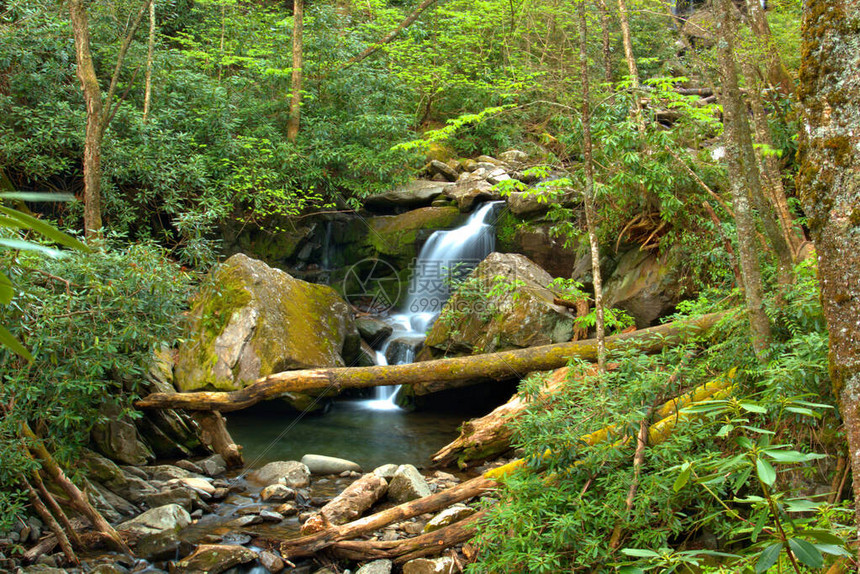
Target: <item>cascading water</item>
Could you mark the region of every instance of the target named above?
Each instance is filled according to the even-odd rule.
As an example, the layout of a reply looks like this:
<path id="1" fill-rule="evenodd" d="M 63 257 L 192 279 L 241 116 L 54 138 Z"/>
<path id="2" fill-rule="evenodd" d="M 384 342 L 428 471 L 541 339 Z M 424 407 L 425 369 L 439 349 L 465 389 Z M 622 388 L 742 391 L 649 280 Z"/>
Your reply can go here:
<path id="1" fill-rule="evenodd" d="M 434 232 L 423 246 L 415 263 L 406 302 L 402 311 L 391 316 L 386 320 L 394 329 L 392 334 L 382 345 L 377 354 L 377 364 L 405 364 L 413 361 L 416 348 L 420 347 L 428 329 L 438 316 L 449 295 L 450 280 L 465 276 L 495 249 L 494 216 L 504 203 L 499 201 L 485 204 L 478 208 L 460 228 Z M 369 408 L 384 409 L 397 409 L 395 401 L 399 386 L 376 387 L 375 399 L 368 403 Z"/>

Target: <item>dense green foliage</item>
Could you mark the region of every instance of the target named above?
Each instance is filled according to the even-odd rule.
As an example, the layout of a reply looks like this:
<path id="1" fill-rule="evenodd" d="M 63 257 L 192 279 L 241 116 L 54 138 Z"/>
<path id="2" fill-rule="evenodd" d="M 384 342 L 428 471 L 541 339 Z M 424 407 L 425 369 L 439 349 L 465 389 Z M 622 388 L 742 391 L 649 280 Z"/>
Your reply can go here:
<path id="1" fill-rule="evenodd" d="M 127 413 L 142 383 L 157 344 L 172 344 L 179 333 L 178 322 L 186 305 L 190 275 L 166 259 L 163 250 L 150 244 L 131 244 L 88 254 L 72 252 L 58 259 L 26 252 L 4 252 L 2 262 L 19 291 L 11 306 L 0 307 L 0 323 L 16 327 L 12 329 L 35 357 L 31 364 L 7 350 L 0 350 L 0 403 L 4 412 L 0 419 L 0 486 L 0 529 L 14 518 L 19 476 L 35 464 L 24 452 L 19 434 L 22 421 L 31 425 L 59 461 L 71 469 L 82 447 L 89 445 L 91 427 L 104 419 L 104 408 L 112 405 Z"/>
<path id="2" fill-rule="evenodd" d="M 610 357 L 619 367 L 605 376 L 586 376 L 584 366 L 573 366 L 565 392 L 540 396 L 540 376 L 523 381 L 520 390 L 531 398 L 526 415 L 516 422 L 517 439 L 532 467 L 544 469 L 540 474 L 528 469 L 507 479 L 501 503 L 490 507 L 490 520 L 479 528 L 480 562 L 471 566 L 469 572 L 509 572 L 608 571 L 612 565 L 634 562 L 638 569 L 668 572 L 696 559 L 731 573 L 754 567 L 760 551 L 778 541 L 764 493 L 774 497 L 780 506 L 779 516 L 792 536 L 816 543 L 817 527 L 845 536 L 851 514 L 815 495 L 816 484 L 829 484 L 830 463 L 816 456 L 775 454 L 771 460 L 779 473 L 762 485 L 750 465 L 767 445 L 783 445 L 775 450 L 837 453 L 840 447 L 832 417 L 833 404 L 827 372 L 827 339 L 812 266 L 805 265 L 784 306 L 773 307 L 773 319 L 780 332 L 769 362 L 760 364 L 751 348 L 742 312 L 724 320 L 714 340 L 667 349 L 655 356 L 627 353 Z M 633 447 L 642 419 L 649 421 L 655 407 L 685 391 L 734 369 L 739 369 L 731 399 L 711 401 L 693 410 L 701 416 L 674 428 L 668 441 L 648 447 L 632 508 L 626 512 L 626 497 L 634 480 Z M 617 425 L 614 439 L 590 447 L 580 437 L 608 425 Z M 686 306 L 685 311 L 715 310 L 714 294 Z M 621 524 L 623 546 L 609 548 L 610 532 Z M 717 546 L 733 556 L 705 557 L 703 550 Z M 825 546 L 823 551 L 844 555 L 840 546 Z"/>

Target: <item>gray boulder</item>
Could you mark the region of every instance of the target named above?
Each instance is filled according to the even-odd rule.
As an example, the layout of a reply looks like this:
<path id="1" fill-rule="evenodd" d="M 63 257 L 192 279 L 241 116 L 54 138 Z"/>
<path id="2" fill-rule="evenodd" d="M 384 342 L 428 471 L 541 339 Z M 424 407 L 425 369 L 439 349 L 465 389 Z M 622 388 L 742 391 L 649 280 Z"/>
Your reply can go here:
<path id="1" fill-rule="evenodd" d="M 156 535 L 165 532 L 177 532 L 191 523 L 191 518 L 188 512 L 177 504 L 170 504 L 149 510 L 138 516 L 119 525 L 117 529 L 135 536 Z"/>
<path id="2" fill-rule="evenodd" d="M 281 484 L 294 489 L 307 487 L 310 483 L 310 471 L 306 465 L 297 461 L 275 461 L 267 464 L 250 475 L 253 480 L 264 485 Z"/>
<path id="3" fill-rule="evenodd" d="M 402 208 L 411 209 L 428 206 L 436 198 L 451 184 L 421 180 L 414 180 L 404 185 L 384 193 L 371 196 L 364 200 L 364 205 L 369 209 L 383 209 Z"/>
<path id="4" fill-rule="evenodd" d="M 380 319 L 372 316 L 361 316 L 356 318 L 356 326 L 363 340 L 372 346 L 376 347 L 392 334 L 393 327 Z"/>
<path id="5" fill-rule="evenodd" d="M 221 474 L 225 472 L 227 468 L 226 462 L 220 454 L 215 454 L 205 459 L 201 460 L 196 463 L 203 471 L 207 476 L 213 477 Z"/>
<path id="6" fill-rule="evenodd" d="M 345 471 L 358 472 L 362 472 L 361 466 L 354 462 L 345 459 L 321 455 L 311 454 L 307 454 L 302 457 L 301 462 L 307 466 L 311 474 L 339 474 Z"/>
<path id="7" fill-rule="evenodd" d="M 400 504 L 430 495 L 431 491 L 425 479 L 413 465 L 406 464 L 399 466 L 389 484 L 388 493 L 388 499 L 396 504 Z"/>
<path id="8" fill-rule="evenodd" d="M 404 564 L 403 569 L 403 574 L 454 574 L 457 570 L 453 558 L 447 556 L 436 558 L 435 559 L 421 558 L 412 560 Z"/>
<path id="9" fill-rule="evenodd" d="M 256 552 L 242 546 L 234 545 L 200 545 L 193 554 L 175 563 L 171 570 L 172 574 L 219 574 L 239 565 L 254 561 L 257 557 Z"/>
<path id="10" fill-rule="evenodd" d="M 381 560 L 377 560 L 367 563 L 357 570 L 356 574 L 391 574 L 393 564 L 392 560 L 382 559 Z"/>
<path id="11" fill-rule="evenodd" d="M 445 190 L 445 196 L 453 200 L 457 203 L 458 209 L 463 213 L 471 211 L 475 207 L 476 202 L 484 200 L 496 200 L 500 199 L 499 193 L 495 191 L 490 183 L 478 175 L 477 170 L 466 177 L 461 179 L 452 187 Z"/>

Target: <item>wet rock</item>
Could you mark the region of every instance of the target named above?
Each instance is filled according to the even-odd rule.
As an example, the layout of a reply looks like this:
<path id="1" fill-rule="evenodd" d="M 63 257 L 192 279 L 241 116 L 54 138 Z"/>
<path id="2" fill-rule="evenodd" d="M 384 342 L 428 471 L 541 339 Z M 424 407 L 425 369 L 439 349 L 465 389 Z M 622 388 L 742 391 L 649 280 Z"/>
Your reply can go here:
<path id="1" fill-rule="evenodd" d="M 190 490 L 183 488 L 171 488 L 144 496 L 143 501 L 148 507 L 155 508 L 167 505 L 174 504 L 178 505 L 185 509 L 188 513 L 194 509 L 195 502 L 199 497 Z"/>
<path id="2" fill-rule="evenodd" d="M 310 471 L 306 465 L 297 461 L 277 461 L 269 463 L 251 474 L 251 478 L 255 481 L 261 484 L 268 485 L 279 483 L 294 489 L 307 487 L 310 483 Z"/>
<path id="3" fill-rule="evenodd" d="M 400 215 L 371 217 L 367 221 L 371 228 L 371 232 L 367 238 L 371 246 L 378 254 L 392 258 L 399 265 L 404 268 L 418 255 L 417 246 L 419 238 L 428 236 L 434 230 L 453 227 L 461 221 L 462 217 L 456 208 L 446 207 L 427 207 L 409 211 Z"/>
<path id="4" fill-rule="evenodd" d="M 497 168 L 490 171 L 487 175 L 487 181 L 491 184 L 495 185 L 503 181 L 506 181 L 511 179 L 507 172 L 507 170 L 503 168 Z"/>
<path id="5" fill-rule="evenodd" d="M 175 371 L 176 384 L 183 392 L 209 387 L 229 391 L 241 389 L 263 376 L 288 369 L 319 367 L 342 367 L 358 353 L 360 341 L 350 308 L 331 287 L 298 280 L 284 272 L 238 253 L 218 267 L 214 274 L 214 286 L 198 295 L 191 313 L 191 321 L 186 340 L 178 350 Z"/>
<path id="6" fill-rule="evenodd" d="M 403 364 L 412 362 L 414 358 L 420 351 L 424 344 L 424 335 L 419 334 L 417 335 L 401 335 L 391 339 L 386 350 L 385 354 L 388 364 Z"/>
<path id="7" fill-rule="evenodd" d="M 387 464 L 380 466 L 373 470 L 373 473 L 385 479 L 390 482 L 393 478 L 398 469 L 398 465 L 394 464 Z"/>
<path id="8" fill-rule="evenodd" d="M 464 519 L 474 514 L 476 510 L 465 505 L 461 504 L 456 504 L 444 510 L 432 518 L 424 527 L 423 532 L 432 532 L 439 529 Z"/>
<path id="9" fill-rule="evenodd" d="M 196 477 L 188 477 L 184 478 L 167 481 L 167 485 L 170 486 L 181 485 L 187 488 L 191 489 L 200 494 L 202 498 L 207 499 L 211 498 L 215 491 L 215 488 L 210 481 L 204 478 Z"/>
<path id="10" fill-rule="evenodd" d="M 573 333 L 574 317 L 567 308 L 554 304 L 554 293 L 547 288 L 553 277 L 523 255 L 492 253 L 469 276 L 482 286 L 483 296 L 458 292 L 453 295 L 443 308 L 442 319 L 436 321 L 428 334 L 425 345 L 434 349 L 434 355 L 482 352 L 486 353 L 510 349 L 536 346 L 569 341 Z M 416 396 L 439 390 L 431 384 L 421 384 L 413 387 Z M 516 288 L 496 290 L 492 296 L 487 296 L 499 285 L 513 285 L 516 280 Z M 451 309 L 472 311 L 467 313 L 453 313 Z M 446 315 L 451 319 L 443 320 Z"/>
<path id="11" fill-rule="evenodd" d="M 457 180 L 459 174 L 456 169 L 455 169 L 443 162 L 435 159 L 428 164 L 428 172 L 432 175 L 441 175 L 446 180 L 452 182 Z"/>
<path id="12" fill-rule="evenodd" d="M 433 559 L 421 558 L 412 560 L 404 564 L 403 569 L 403 574 L 453 574 L 457 572 L 453 558 L 446 556 Z"/>
<path id="13" fill-rule="evenodd" d="M 490 183 L 481 177 L 477 177 L 477 171 L 466 177 L 459 180 L 453 187 L 446 189 L 445 196 L 455 201 L 461 213 L 470 212 L 478 201 L 491 200 L 495 200 L 500 199 L 500 195 L 495 191 Z"/>
<path id="14" fill-rule="evenodd" d="M 220 539 L 223 544 L 240 545 L 246 545 L 250 543 L 252 539 L 250 535 L 242 533 L 234 532 L 230 532 L 221 537 Z"/>
<path id="15" fill-rule="evenodd" d="M 188 512 L 177 504 L 170 504 L 149 510 L 138 516 L 119 525 L 117 529 L 137 536 L 158 534 L 165 531 L 176 532 L 191 523 L 191 518 Z"/>
<path id="16" fill-rule="evenodd" d="M 193 472 L 170 465 L 160 465 L 158 466 L 154 466 L 144 467 L 144 469 L 149 475 L 153 481 L 161 481 L 166 482 L 170 480 L 188 478 L 195 476 Z"/>
<path id="17" fill-rule="evenodd" d="M 381 559 L 383 560 L 377 560 L 367 563 L 357 570 L 356 574 L 391 574 L 393 563 L 391 560 Z"/>
<path id="18" fill-rule="evenodd" d="M 291 500 L 295 498 L 296 494 L 295 490 L 284 485 L 280 484 L 272 484 L 263 489 L 260 494 L 261 500 L 269 502 L 281 502 Z"/>
<path id="19" fill-rule="evenodd" d="M 126 568 L 116 564 L 101 564 L 89 571 L 89 574 L 126 574 L 130 571 Z"/>
<path id="20" fill-rule="evenodd" d="M 259 512 L 259 516 L 265 521 L 270 522 L 280 522 L 284 520 L 284 516 L 279 513 L 269 510 L 264 509 Z"/>
<path id="21" fill-rule="evenodd" d="M 380 319 L 372 316 L 364 316 L 356 317 L 356 325 L 362 338 L 374 347 L 380 344 L 391 335 L 393 331 L 393 327 Z"/>
<path id="22" fill-rule="evenodd" d="M 413 180 L 405 185 L 386 192 L 368 197 L 364 201 L 364 206 L 370 209 L 390 210 L 400 208 L 413 209 L 426 206 L 439 196 L 449 184 L 420 180 Z"/>
<path id="23" fill-rule="evenodd" d="M 235 566 L 255 561 L 257 557 L 255 552 L 242 546 L 230 545 L 200 545 L 193 554 L 175 563 L 172 569 L 172 574 L 219 574 Z"/>
<path id="24" fill-rule="evenodd" d="M 254 525 L 263 523 L 264 521 L 262 517 L 258 515 L 254 514 L 254 515 L 241 516 L 230 523 L 235 527 L 241 528 Z"/>
<path id="25" fill-rule="evenodd" d="M 349 471 L 361 472 L 361 467 L 356 463 L 345 459 L 321 455 L 311 454 L 307 454 L 302 457 L 301 462 L 307 466 L 311 474 L 338 474 L 342 472 Z"/>
<path id="26" fill-rule="evenodd" d="M 402 529 L 409 535 L 417 535 L 423 532 L 425 525 L 424 521 L 415 521 L 404 524 Z"/>
<path id="27" fill-rule="evenodd" d="M 678 266 L 671 256 L 659 256 L 649 251 L 643 251 L 635 248 L 621 255 L 614 271 L 604 285 L 604 300 L 607 307 L 616 307 L 625 310 L 635 319 L 637 328 L 644 328 L 649 326 L 659 318 L 671 312 L 680 299 L 682 289 L 678 271 Z"/>
<path id="28" fill-rule="evenodd" d="M 121 413 L 119 405 L 109 401 L 104 403 L 100 409 L 100 421 L 93 428 L 91 435 L 94 443 L 99 451 L 112 460 L 131 465 L 144 465 L 153 461 L 155 456 L 149 447 L 140 439 L 136 426 L 126 416 Z"/>
<path id="29" fill-rule="evenodd" d="M 67 574 L 67 570 L 63 569 L 40 564 L 35 564 L 19 570 L 24 574 Z"/>
<path id="30" fill-rule="evenodd" d="M 541 215 L 549 211 L 553 201 L 552 197 L 547 193 L 542 193 L 534 191 L 529 191 L 525 192 L 512 192 L 507 199 L 507 204 L 510 210 L 514 215 L 527 218 Z"/>
<path id="31" fill-rule="evenodd" d="M 197 462 L 198 466 L 202 469 L 202 473 L 210 477 L 212 477 L 223 474 L 226 471 L 227 467 L 225 460 L 220 454 L 215 454 Z"/>
<path id="32" fill-rule="evenodd" d="M 415 499 L 430 495 L 431 492 L 424 478 L 416 468 L 412 465 L 407 464 L 398 467 L 389 485 L 388 492 L 388 499 L 397 504 L 408 502 Z"/>
<path id="33" fill-rule="evenodd" d="M 261 565 L 269 572 L 274 574 L 280 572 L 285 568 L 285 564 L 282 558 L 273 552 L 269 551 L 262 551 L 258 557 Z"/>
<path id="34" fill-rule="evenodd" d="M 204 474 L 203 469 L 195 463 L 189 460 L 184 459 L 176 462 L 175 466 L 184 470 L 197 474 Z"/>
<path id="35" fill-rule="evenodd" d="M 525 163 L 528 159 L 528 154 L 520 150 L 512 149 L 499 154 L 499 160 L 508 164 L 513 165 Z"/>
<path id="36" fill-rule="evenodd" d="M 291 502 L 287 502 L 276 507 L 276 511 L 284 516 L 292 516 L 298 514 L 298 508 L 295 504 Z"/>

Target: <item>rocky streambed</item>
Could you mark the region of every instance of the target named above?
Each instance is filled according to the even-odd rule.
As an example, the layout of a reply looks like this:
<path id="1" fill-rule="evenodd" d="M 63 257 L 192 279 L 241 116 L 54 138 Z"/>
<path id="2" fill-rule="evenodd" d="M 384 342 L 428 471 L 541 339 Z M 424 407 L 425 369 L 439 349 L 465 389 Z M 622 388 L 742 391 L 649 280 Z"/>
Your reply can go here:
<path id="1" fill-rule="evenodd" d="M 393 572 L 393 559 L 359 561 L 344 559 L 336 553 L 324 553 L 308 558 L 290 560 L 280 553 L 280 543 L 352 521 L 365 515 L 447 490 L 470 477 L 439 471 L 420 472 L 414 465 L 385 464 L 366 472 L 355 461 L 310 454 L 297 461 L 275 461 L 249 472 L 229 471 L 220 455 L 156 466 L 120 466 L 92 452 L 87 456 L 94 489 L 102 494 L 101 512 L 110 515 L 108 509 L 134 516 L 117 523 L 116 528 L 129 542 L 135 557 L 106 551 L 82 557 L 82 565 L 63 569 L 63 556 L 51 535 L 38 542 L 40 554 L 33 565 L 21 567 L 5 557 L 1 564 L 3 571 L 54 574 L 95 572 L 101 574 L 186 573 L 303 572 L 318 574 L 350 572 L 369 574 Z M 432 532 L 475 514 L 477 505 L 454 504 L 437 513 L 428 513 L 395 521 L 360 537 L 364 541 L 392 542 Z M 444 555 L 415 558 L 398 565 L 396 570 L 411 574 L 456 572 L 464 558 L 462 547 L 445 548 Z M 5 535 L 10 543 L 40 539 L 42 526 L 34 521 Z"/>

